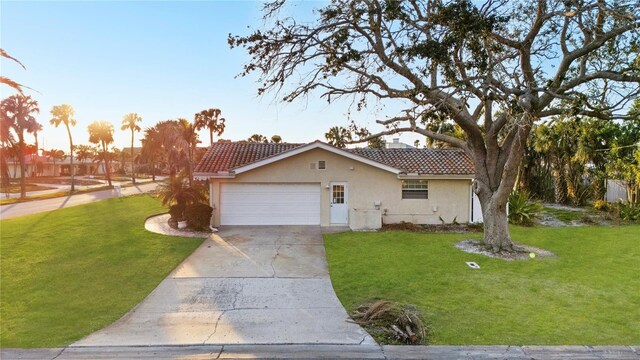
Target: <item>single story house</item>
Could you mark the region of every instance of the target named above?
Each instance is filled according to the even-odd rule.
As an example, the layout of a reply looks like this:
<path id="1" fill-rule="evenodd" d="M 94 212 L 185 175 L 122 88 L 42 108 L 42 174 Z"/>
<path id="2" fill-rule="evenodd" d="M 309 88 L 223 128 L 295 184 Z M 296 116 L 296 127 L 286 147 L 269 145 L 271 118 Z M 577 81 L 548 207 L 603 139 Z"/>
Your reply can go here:
<path id="1" fill-rule="evenodd" d="M 456 149 L 372 149 L 366 148 L 340 149 L 319 141 L 306 144 L 274 144 L 239 142 L 214 143 L 195 168 L 194 175 L 196 179 L 209 181 L 210 204 L 213 208 L 212 225 L 319 225 L 323 226 L 346 225 L 355 230 L 378 229 L 385 223 L 411 222 L 421 224 L 434 224 L 472 221 L 481 210 L 474 208 L 471 187 L 474 176 L 473 162 L 463 151 Z"/>
<path id="2" fill-rule="evenodd" d="M 43 176 L 47 177 L 70 176 L 71 172 L 71 159 L 68 155 L 62 159 L 54 161 L 52 157 L 37 155 L 25 155 L 25 176 L 30 177 Z M 98 162 L 88 159 L 82 161 L 74 157 L 74 166 L 76 175 L 84 175 L 88 174 L 97 175 L 105 175 L 105 167 L 104 162 Z M 7 161 L 8 172 L 10 179 L 17 179 L 21 177 L 19 159 L 10 157 Z M 116 162 L 112 162 L 111 171 L 113 172 L 117 166 Z"/>

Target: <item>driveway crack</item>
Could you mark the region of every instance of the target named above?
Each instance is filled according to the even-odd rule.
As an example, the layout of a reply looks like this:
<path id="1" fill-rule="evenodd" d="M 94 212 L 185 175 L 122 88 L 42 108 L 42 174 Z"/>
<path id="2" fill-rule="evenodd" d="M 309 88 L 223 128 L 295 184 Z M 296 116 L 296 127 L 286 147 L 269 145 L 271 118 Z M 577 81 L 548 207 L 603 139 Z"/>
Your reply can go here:
<path id="1" fill-rule="evenodd" d="M 273 256 L 270 264 L 272 269 L 273 273 L 271 277 L 274 278 L 276 277 L 276 271 L 274 265 L 274 263 L 277 257 L 279 256 L 280 250 L 282 248 L 283 244 L 281 244 L 277 247 L 276 252 L 277 253 Z"/>
<path id="2" fill-rule="evenodd" d="M 54 357 L 51 359 L 54 360 L 61 356 L 63 353 L 67 348 L 68 347 L 63 347 L 65 348 L 62 348 L 58 354 Z"/>
<path id="3" fill-rule="evenodd" d="M 212 337 L 217 331 L 217 328 L 220 321 L 222 317 L 227 311 L 228 310 L 223 310 L 219 316 L 218 317 L 215 324 L 213 332 L 207 337 L 203 343 L 204 346 Z"/>
<path id="4" fill-rule="evenodd" d="M 236 291 L 234 295 L 234 299 L 232 305 L 232 309 L 236 309 L 236 304 L 239 298 L 241 293 L 243 292 L 245 284 L 244 282 L 240 282 L 240 286 L 238 290 Z"/>

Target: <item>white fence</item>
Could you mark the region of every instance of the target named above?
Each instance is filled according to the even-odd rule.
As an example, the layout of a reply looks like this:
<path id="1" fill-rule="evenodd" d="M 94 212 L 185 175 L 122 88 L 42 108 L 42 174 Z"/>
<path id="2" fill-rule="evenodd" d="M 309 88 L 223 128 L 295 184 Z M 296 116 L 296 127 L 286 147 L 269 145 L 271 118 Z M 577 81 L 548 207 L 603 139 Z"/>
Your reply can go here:
<path id="1" fill-rule="evenodd" d="M 627 185 L 626 181 L 622 180 L 615 180 L 607 179 L 607 184 L 606 189 L 607 187 L 606 198 L 607 202 L 616 202 L 621 201 L 628 202 Z"/>

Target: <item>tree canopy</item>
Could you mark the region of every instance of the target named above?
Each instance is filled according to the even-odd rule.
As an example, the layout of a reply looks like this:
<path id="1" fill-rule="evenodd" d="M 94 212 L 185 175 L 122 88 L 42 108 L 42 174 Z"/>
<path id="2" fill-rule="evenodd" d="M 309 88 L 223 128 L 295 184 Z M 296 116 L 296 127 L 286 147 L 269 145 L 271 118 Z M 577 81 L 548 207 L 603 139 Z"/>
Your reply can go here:
<path id="1" fill-rule="evenodd" d="M 559 1 L 551 0 L 524 1 L 416 0 L 334 0 L 316 12 L 316 21 L 304 22 L 278 16 L 286 2 L 282 0 L 265 5 L 265 27 L 245 36 L 229 35 L 230 47 L 244 47 L 251 57 L 241 74 L 259 73 L 258 93 L 271 92 L 282 95 L 282 101 L 293 101 L 316 91 L 329 102 L 335 97 L 354 96 L 359 110 L 374 100 L 403 104 L 404 110 L 390 117 L 376 120 L 384 129 L 372 134 L 366 129 L 355 129 L 362 142 L 381 135 L 412 131 L 462 149 L 473 159 L 476 170 L 474 189 L 480 200 L 485 222 L 485 240 L 494 251 L 511 250 L 512 242 L 507 228 L 506 203 L 515 183 L 519 166 L 533 125 L 538 120 L 567 113 L 604 119 L 627 118 L 625 112 L 628 102 L 640 93 L 640 61 L 638 44 L 640 20 L 636 1 L 576 0 Z M 463 138 L 441 133 L 428 125 L 439 121 L 452 121 L 465 133 Z"/>

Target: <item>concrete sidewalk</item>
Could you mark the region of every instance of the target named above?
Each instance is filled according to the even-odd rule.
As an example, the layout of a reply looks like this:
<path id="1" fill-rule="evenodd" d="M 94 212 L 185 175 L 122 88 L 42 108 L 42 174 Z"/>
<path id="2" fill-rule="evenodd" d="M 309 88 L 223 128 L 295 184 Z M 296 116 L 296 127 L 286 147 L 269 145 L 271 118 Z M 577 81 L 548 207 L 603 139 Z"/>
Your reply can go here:
<path id="1" fill-rule="evenodd" d="M 42 200 L 37 200 L 0 206 L 0 219 L 7 219 L 19 216 L 49 211 L 79 205 L 85 204 L 110 198 L 133 195 L 149 192 L 155 190 L 159 183 L 149 183 L 120 188 L 120 192 L 114 189 L 93 192 Z"/>
<path id="2" fill-rule="evenodd" d="M 2 360 L 25 359 L 48 359 L 65 360 L 88 359 L 247 359 L 406 359 L 443 359 L 447 360 L 460 359 L 541 359 L 547 360 L 562 359 L 594 359 L 639 360 L 639 346 L 428 346 L 400 346 L 348 345 L 199 345 L 195 346 L 155 346 L 133 347 L 78 347 L 43 349 L 3 349 L 0 353 Z"/>

